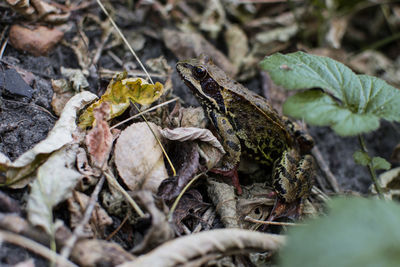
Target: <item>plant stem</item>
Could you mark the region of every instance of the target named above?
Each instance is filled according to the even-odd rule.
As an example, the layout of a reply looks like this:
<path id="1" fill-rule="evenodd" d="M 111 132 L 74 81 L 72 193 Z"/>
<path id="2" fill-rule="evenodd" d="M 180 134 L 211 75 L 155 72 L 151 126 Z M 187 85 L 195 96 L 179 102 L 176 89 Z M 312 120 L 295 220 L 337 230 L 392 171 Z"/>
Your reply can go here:
<path id="1" fill-rule="evenodd" d="M 374 185 L 380 199 L 384 199 L 383 192 L 378 179 L 376 175 L 375 169 L 373 167 L 372 162 L 369 162 L 368 165 L 367 164 L 371 177 L 371 178 L 374 183 Z M 361 148 L 363 152 L 368 153 L 367 147 L 366 147 L 364 139 L 362 135 L 360 133 L 359 135 L 359 141 Z"/>

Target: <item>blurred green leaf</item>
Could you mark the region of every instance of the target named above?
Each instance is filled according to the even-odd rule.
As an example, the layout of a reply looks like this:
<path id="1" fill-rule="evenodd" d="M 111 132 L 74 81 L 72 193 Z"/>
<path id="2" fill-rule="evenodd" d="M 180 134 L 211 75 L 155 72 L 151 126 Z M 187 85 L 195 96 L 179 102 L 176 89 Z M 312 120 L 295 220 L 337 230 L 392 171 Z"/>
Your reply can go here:
<path id="1" fill-rule="evenodd" d="M 384 170 L 389 170 L 391 166 L 391 164 L 385 159 L 381 157 L 373 157 L 372 160 L 372 165 L 375 170 L 383 169 Z"/>
<path id="2" fill-rule="evenodd" d="M 371 159 L 367 152 L 361 151 L 360 150 L 355 152 L 354 151 L 353 157 L 356 163 L 363 166 L 367 166 L 371 161 Z"/>
<path id="3" fill-rule="evenodd" d="M 331 201 L 328 206 L 330 210 L 329 215 L 314 220 L 308 221 L 306 225 L 293 228 L 289 231 L 287 246 L 282 250 L 281 257 L 281 266 L 285 267 L 300 266 L 306 266 L 310 267 L 317 266 L 331 267 L 344 266 L 354 267 L 385 266 L 399 266 L 400 258 L 400 206 L 394 203 L 375 199 L 351 198 L 339 198 Z"/>

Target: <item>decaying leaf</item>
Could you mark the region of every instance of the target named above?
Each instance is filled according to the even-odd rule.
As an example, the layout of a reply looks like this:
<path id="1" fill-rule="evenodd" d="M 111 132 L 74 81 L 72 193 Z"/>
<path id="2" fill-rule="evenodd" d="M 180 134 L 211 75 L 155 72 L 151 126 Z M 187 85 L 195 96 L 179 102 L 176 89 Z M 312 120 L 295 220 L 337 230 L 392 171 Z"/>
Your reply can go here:
<path id="1" fill-rule="evenodd" d="M 285 237 L 277 235 L 257 232 L 239 229 L 217 229 L 181 237 L 165 243 L 149 253 L 139 257 L 136 260 L 119 265 L 119 267 L 129 267 L 144 266 L 161 267 L 174 266 L 194 263 L 198 266 L 208 261 L 213 258 L 221 257 L 221 255 L 231 255 L 235 253 L 242 253 L 243 250 L 252 251 L 275 251 L 281 248 L 285 242 Z M 200 260 L 204 257 L 203 261 Z"/>
<path id="2" fill-rule="evenodd" d="M 400 167 L 397 167 L 383 173 L 379 176 L 380 183 L 384 193 L 385 198 L 391 200 L 399 200 L 400 198 Z M 376 191 L 375 186 L 371 185 L 370 190 L 373 194 L 377 194 Z"/>
<path id="3" fill-rule="evenodd" d="M 221 0 L 208 0 L 206 5 L 205 6 L 206 10 L 203 12 L 200 23 L 199 28 L 204 31 L 209 32 L 212 38 L 216 38 L 224 25 L 226 22 L 226 18 L 225 11 L 220 1 Z"/>
<path id="4" fill-rule="evenodd" d="M 89 163 L 85 149 L 84 149 L 80 147 L 78 150 L 77 154 L 76 165 L 78 170 L 82 175 L 82 177 L 77 186 L 77 190 L 83 191 L 87 190 L 90 186 L 92 186 L 96 184 L 98 180 L 98 178 L 101 174 L 101 170 L 97 168 L 92 168 Z"/>
<path id="5" fill-rule="evenodd" d="M 61 113 L 66 104 L 69 100 L 74 94 L 71 87 L 66 79 L 60 79 L 58 80 L 53 80 L 51 81 L 53 90 L 52 103 L 51 101 L 52 108 L 54 112 L 59 117 Z"/>
<path id="6" fill-rule="evenodd" d="M 87 238 L 94 238 L 92 237 L 102 238 L 104 234 L 105 228 L 113 223 L 112 219 L 100 205 L 96 203 L 96 204 L 91 217 L 90 223 L 86 224 L 83 229 L 83 232 Z M 80 192 L 74 191 L 71 197 L 67 201 L 68 205 L 68 209 L 70 213 L 70 224 L 73 230 L 81 222 L 83 217 L 90 198 L 86 195 Z"/>
<path id="7" fill-rule="evenodd" d="M 242 63 L 243 60 L 247 54 L 249 50 L 247 37 L 243 29 L 237 25 L 232 25 L 230 26 L 229 26 L 225 33 L 225 38 L 227 43 L 228 49 L 228 54 L 229 58 L 235 66 L 239 68 Z"/>
<path id="8" fill-rule="evenodd" d="M 220 67 L 232 77 L 234 77 L 238 70 L 234 65 L 232 65 L 224 54 L 218 50 L 201 35 L 196 33 L 190 32 L 186 33 L 172 30 L 163 29 L 163 40 L 166 45 L 177 57 L 180 60 L 197 57 L 204 53 L 211 57 L 217 66 L 218 65 Z"/>
<path id="9" fill-rule="evenodd" d="M 341 41 L 347 29 L 348 21 L 349 21 L 349 17 L 344 17 L 342 16 L 337 18 L 333 18 L 329 23 L 329 29 L 325 37 L 326 41 L 327 41 L 328 45 L 336 49 L 341 47 Z"/>
<path id="10" fill-rule="evenodd" d="M 62 75 L 67 78 L 75 92 L 79 92 L 85 90 L 89 88 L 89 84 L 86 78 L 81 69 L 77 69 L 67 68 L 61 67 L 60 70 Z"/>
<path id="11" fill-rule="evenodd" d="M 77 242 L 72 251 L 71 258 L 80 266 L 115 266 L 122 263 L 127 261 L 131 261 L 136 258 L 126 251 L 120 246 L 118 244 L 96 239 L 85 239 Z"/>
<path id="12" fill-rule="evenodd" d="M 199 170 L 200 165 L 199 160 L 199 148 L 195 143 L 191 142 L 185 142 L 180 145 L 176 145 L 177 155 L 179 152 L 178 164 L 174 164 L 180 166 L 178 170 L 177 175 L 174 177 L 163 180 L 158 189 L 158 193 L 157 194 L 167 201 L 170 201 L 176 198 L 186 185 L 194 178 L 196 174 Z M 171 153 L 175 154 L 174 152 Z"/>
<path id="13" fill-rule="evenodd" d="M 85 91 L 76 95 L 70 99 L 66 105 L 59 119 L 53 128 L 49 133 L 46 139 L 40 142 L 12 162 L 4 155 L 0 153 L 0 169 L 7 170 L 6 177 L 7 175 L 6 185 L 8 185 L 12 188 L 21 188 L 27 185 L 32 179 L 24 179 L 31 175 L 49 156 L 53 152 L 58 150 L 67 144 L 75 143 L 74 135 L 77 130 L 77 126 L 75 122 L 78 111 L 87 104 L 97 98 L 97 96 L 89 92 Z"/>
<path id="14" fill-rule="evenodd" d="M 115 147 L 115 163 L 122 179 L 127 186 L 132 191 L 136 191 L 142 189 L 146 189 L 155 193 L 162 180 L 169 176 L 168 175 L 164 163 L 162 151 L 159 144 L 155 138 L 152 132 L 149 128 L 150 126 L 157 138 L 161 138 L 158 127 L 152 123 L 147 124 L 143 122 L 133 124 L 121 132 L 120 136 L 117 141 Z"/>
<path id="15" fill-rule="evenodd" d="M 39 20 L 51 23 L 61 23 L 67 21 L 70 15 L 70 13 L 65 7 L 61 8 L 60 4 L 54 5 L 50 4 L 43 0 L 7 0 L 6 2 L 16 11 L 22 15 L 26 18 L 34 21 Z"/>
<path id="16" fill-rule="evenodd" d="M 197 225 L 206 224 L 206 222 L 202 220 L 202 215 L 205 211 L 210 205 L 204 202 L 201 194 L 196 190 L 192 190 L 194 189 L 188 191 L 183 195 L 178 204 L 174 213 L 173 219 L 178 232 L 182 235 L 185 231 L 183 225 L 187 226 L 192 232 L 197 228 Z"/>
<path id="17" fill-rule="evenodd" d="M 132 253 L 143 253 L 149 251 L 159 245 L 173 238 L 174 236 L 174 232 L 166 217 L 167 208 L 163 202 L 159 199 L 155 199 L 150 191 L 144 190 L 140 190 L 142 191 L 135 192 L 134 196 L 142 206 L 146 207 L 145 208 L 151 216 L 151 224 L 143 240 L 140 244 L 133 248 Z"/>
<path id="18" fill-rule="evenodd" d="M 87 147 L 90 155 L 91 161 L 95 167 L 102 169 L 109 156 L 112 147 L 113 137 L 110 130 L 107 120 L 109 116 L 109 111 L 110 107 L 108 102 L 102 102 L 99 107 L 94 109 L 93 114 L 95 119 L 95 123 L 94 127 L 90 130 L 86 136 L 85 141 Z"/>
<path id="19" fill-rule="evenodd" d="M 108 102 L 110 106 L 110 119 L 111 119 L 120 115 L 129 107 L 130 101 L 141 104 L 150 104 L 159 98 L 163 91 L 163 85 L 157 81 L 154 85 L 150 84 L 141 78 L 126 78 L 126 73 L 122 73 L 115 76 L 109 84 L 106 91 L 102 96 L 101 99 L 89 106 L 79 118 L 79 126 L 84 129 L 87 127 L 92 126 L 94 119 L 93 110 L 104 102 Z"/>
<path id="20" fill-rule="evenodd" d="M 78 145 L 70 145 L 72 146 L 67 146 L 55 152 L 49 157 L 45 163 L 38 168 L 36 180 L 31 185 L 31 190 L 27 205 L 28 219 L 33 225 L 42 226 L 49 235 L 54 235 L 55 233 L 52 210 L 57 204 L 69 197 L 81 174 L 74 169 Z"/>

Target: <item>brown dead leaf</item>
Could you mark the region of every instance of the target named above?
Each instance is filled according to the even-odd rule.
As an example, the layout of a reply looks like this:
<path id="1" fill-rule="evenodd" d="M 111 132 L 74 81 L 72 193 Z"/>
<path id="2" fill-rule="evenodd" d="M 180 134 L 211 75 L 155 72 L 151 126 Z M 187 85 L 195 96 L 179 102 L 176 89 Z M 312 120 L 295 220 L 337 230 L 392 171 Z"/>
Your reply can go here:
<path id="1" fill-rule="evenodd" d="M 158 127 L 152 123 L 147 124 L 143 122 L 133 124 L 122 131 L 115 145 L 115 163 L 121 178 L 130 190 L 134 191 L 147 189 L 155 193 L 161 182 L 164 179 L 168 176 L 164 163 L 162 151 L 157 141 L 148 127 L 151 127 L 158 138 L 161 138 Z"/>
<path id="2" fill-rule="evenodd" d="M 400 198 L 400 167 L 397 167 L 383 173 L 379 176 L 380 181 L 382 189 L 383 189 L 385 199 L 394 200 L 399 200 Z M 377 194 L 376 191 L 375 187 L 371 184 L 370 190 L 372 193 Z"/>
<path id="3" fill-rule="evenodd" d="M 45 56 L 63 39 L 64 33 L 56 28 L 51 29 L 44 26 L 39 26 L 33 29 L 32 29 L 18 25 L 13 25 L 10 29 L 9 37 L 10 43 L 14 48 L 33 54 L 35 56 Z"/>
<path id="4" fill-rule="evenodd" d="M 183 234 L 184 230 L 183 224 L 184 225 L 193 232 L 198 224 L 204 223 L 202 220 L 202 215 L 205 211 L 210 205 L 204 202 L 202 197 L 200 193 L 196 190 L 192 190 L 194 189 L 188 191 L 183 195 L 178 204 L 174 213 L 173 217 L 175 225 L 177 229 L 178 233 Z"/>
<path id="5" fill-rule="evenodd" d="M 228 50 L 228 54 L 229 58 L 234 65 L 239 69 L 243 61 L 249 50 L 248 44 L 248 40 L 246 35 L 242 28 L 237 25 L 230 25 L 226 31 L 224 36 L 227 44 Z"/>
<path id="6" fill-rule="evenodd" d="M 74 262 L 81 266 L 114 266 L 123 263 L 127 261 L 131 261 L 136 258 L 121 247 L 118 244 L 109 242 L 103 240 L 91 239 L 92 240 L 87 239 L 78 241 L 73 248 L 71 256 Z"/>
<path id="7" fill-rule="evenodd" d="M 93 169 L 89 164 L 86 152 L 83 148 L 78 148 L 77 157 L 77 158 L 76 162 L 78 171 L 82 174 L 82 177 L 78 184 L 76 188 L 81 191 L 85 191 L 86 190 L 90 187 L 95 185 L 97 183 L 98 179 L 98 178 L 101 174 L 101 170 L 97 169 L 98 168 Z"/>
<path id="8" fill-rule="evenodd" d="M 349 18 L 350 17 L 346 17 L 340 16 L 342 17 L 334 18 L 332 19 L 329 24 L 329 29 L 325 37 L 325 39 L 329 46 L 337 49 L 341 47 L 341 41 L 347 29 Z"/>
<path id="9" fill-rule="evenodd" d="M 96 204 L 89 224 L 86 224 L 83 229 L 83 233 L 85 234 L 85 237 L 95 237 L 102 238 L 104 234 L 105 228 L 113 223 L 112 219 L 108 215 L 104 209 L 98 204 Z M 89 201 L 89 197 L 81 192 L 74 191 L 72 196 L 67 201 L 68 205 L 68 209 L 70 213 L 70 224 L 72 228 L 75 228 L 81 221 L 84 215 L 85 210 Z"/>
<path id="10" fill-rule="evenodd" d="M 67 80 L 63 79 L 58 79 L 60 80 L 53 80 L 51 81 L 53 90 L 53 94 L 51 103 L 54 113 L 59 117 L 65 105 L 68 101 L 74 94 Z"/>
<path id="11" fill-rule="evenodd" d="M 193 32 L 187 33 L 171 30 L 163 30 L 163 38 L 164 42 L 169 49 L 176 55 L 179 60 L 182 60 L 191 58 L 198 57 L 202 54 L 206 54 L 212 58 L 215 64 L 222 68 L 222 69 L 232 77 L 234 77 L 238 71 L 237 66 L 232 65 L 225 55 L 218 50 L 201 35 Z"/>
<path id="12" fill-rule="evenodd" d="M 199 154 L 197 145 L 192 142 L 185 142 L 176 147 L 177 152 L 176 153 L 180 155 L 178 159 L 180 162 L 176 166 L 181 166 L 178 171 L 176 176 L 171 178 L 165 179 L 159 186 L 157 195 L 161 196 L 165 200 L 168 202 L 176 198 L 183 189 L 195 176 L 199 169 Z M 176 154 L 173 151 L 172 154 Z"/>
<path id="13" fill-rule="evenodd" d="M 162 267 L 194 264 L 195 266 L 199 266 L 209 261 L 222 255 L 229 255 L 241 253 L 245 250 L 264 252 L 265 251 L 276 251 L 282 247 L 285 243 L 285 237 L 277 235 L 239 229 L 215 229 L 217 230 L 204 231 L 199 233 L 181 237 L 165 243 L 149 253 L 139 257 L 136 260 L 119 265 L 119 267 L 153 266 L 164 266 Z"/>
<path id="14" fill-rule="evenodd" d="M 155 199 L 150 191 L 144 190 L 133 193 L 133 197 L 135 197 L 141 205 L 145 207 L 146 211 L 151 214 L 151 223 L 150 227 L 147 231 L 145 236 L 142 242 L 131 250 L 132 253 L 144 253 L 169 240 L 174 237 L 174 232 L 171 226 L 167 221 L 166 214 L 168 210 L 164 203 L 161 199 Z"/>
<path id="15" fill-rule="evenodd" d="M 95 120 L 95 126 L 90 130 L 86 136 L 85 141 L 87 147 L 90 155 L 91 160 L 94 166 L 102 169 L 108 158 L 111 150 L 113 139 L 107 120 L 109 119 L 109 112 L 110 106 L 107 102 L 103 102 L 98 108 L 95 108 L 93 113 Z"/>

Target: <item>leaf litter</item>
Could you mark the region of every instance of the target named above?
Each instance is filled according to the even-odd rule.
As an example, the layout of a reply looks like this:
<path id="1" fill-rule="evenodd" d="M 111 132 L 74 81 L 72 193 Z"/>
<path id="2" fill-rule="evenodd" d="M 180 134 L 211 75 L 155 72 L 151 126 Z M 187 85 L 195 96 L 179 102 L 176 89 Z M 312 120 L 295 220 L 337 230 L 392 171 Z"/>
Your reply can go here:
<path id="1" fill-rule="evenodd" d="M 267 54 L 294 48 L 293 43 L 299 47 L 306 47 L 299 39 L 303 36 L 313 36 L 316 23 L 302 20 L 304 14 L 311 15 L 302 3 L 292 10 L 281 3 L 270 4 L 234 3 L 214 0 L 192 3 L 183 1 L 165 4 L 157 1 L 152 5 L 137 3 L 133 12 L 125 7 L 116 9 L 115 18 L 119 23 L 162 22 L 169 19 L 176 20 L 176 28 L 143 26 L 130 32 L 136 49 L 143 52 L 146 63 L 153 71 L 151 78 L 167 79 L 164 84 L 152 82 L 135 76 L 128 78 L 120 71 L 106 71 L 122 66 L 132 73 L 145 73 L 134 69 L 136 63 L 120 49 L 121 39 L 115 34 L 110 22 L 98 20 L 98 14 L 83 15 L 79 12 L 86 4 L 58 5 L 40 14 L 44 1 L 39 0 L 27 5 L 25 9 L 12 7 L 28 19 L 39 20 L 49 23 L 67 21 L 61 29 L 66 32 L 64 46 L 72 51 L 69 55 L 78 59 L 75 64 L 61 66 L 59 73 L 67 79 L 53 79 L 54 99 L 53 111 L 61 117 L 48 137 L 49 149 L 33 148 L 24 164 L 13 163 L 5 154 L 0 154 L 0 170 L 5 172 L 9 187 L 22 188 L 30 183 L 31 190 L 28 197 L 28 218 L 31 224 L 38 225 L 59 242 L 61 231 L 80 224 L 93 188 L 105 175 L 107 182 L 102 188 L 89 223 L 73 248 L 71 260 L 82 266 L 92 266 L 100 264 L 139 266 L 146 263 L 158 266 L 173 266 L 179 264 L 205 265 L 225 263 L 229 265 L 256 264 L 255 260 L 241 256 L 225 256 L 250 251 L 275 253 L 284 243 L 284 235 L 271 235 L 237 229 L 211 230 L 217 228 L 238 228 L 255 230 L 261 226 L 245 218 L 265 221 L 273 204 L 270 187 L 265 183 L 265 173 L 259 175 L 253 165 L 243 163 L 240 169 L 244 192 L 244 196 L 237 196 L 232 186 L 211 173 L 202 174 L 216 165 L 224 152 L 215 132 L 207 130 L 204 112 L 200 109 L 176 107 L 170 114 L 168 107 L 163 106 L 144 114 L 148 124 L 135 117 L 127 123 L 126 118 L 145 109 L 155 101 L 170 99 L 180 85 L 175 83 L 171 66 L 171 52 L 164 55 L 166 59 L 153 52 L 147 54 L 148 48 L 155 42 L 163 43 L 179 60 L 195 57 L 205 52 L 228 73 L 240 80 L 247 80 L 258 75 L 257 63 Z M 340 54 L 352 61 L 346 50 L 346 33 L 353 30 L 350 19 L 332 16 L 326 19 L 327 30 L 318 37 L 326 42 L 326 52 L 333 54 Z M 353 60 L 353 68 L 385 77 L 390 81 L 397 82 L 396 68 L 387 68 L 394 60 L 367 53 Z M 94 102 L 95 96 L 87 92 L 77 93 L 82 90 L 102 90 L 105 76 L 99 77 L 102 73 L 112 73 L 114 77 L 99 101 Z M 311 208 L 321 196 L 314 192 L 311 201 L 304 202 L 304 213 L 310 216 L 320 211 Z M 64 125 L 64 134 L 58 134 L 56 143 L 51 137 L 65 118 L 66 110 L 70 110 L 69 126 Z M 68 197 L 70 222 L 59 223 L 59 209 L 63 207 Z M 71 10 L 77 15 L 77 33 L 70 34 L 73 28 L 67 19 Z M 162 154 L 164 147 L 177 171 L 175 177 Z M 396 199 L 396 180 L 388 182 L 387 190 Z M 262 264 L 271 263 L 271 253 L 262 261 L 263 253 L 254 253 Z M 106 235 L 117 244 L 100 240 L 88 240 L 88 235 L 104 239 Z M 362 63 L 366 58 L 380 62 L 374 70 L 374 62 L 365 67 Z M 199 179 L 185 192 L 181 191 L 200 173 Z M 248 182 L 250 176 L 264 179 L 262 183 Z M 167 216 L 173 204 L 177 204 L 171 221 Z M 81 103 L 71 110 L 71 100 Z M 109 123 L 118 127 L 110 132 Z M 147 20 L 147 16 L 155 16 L 157 20 Z M 139 110 L 132 107 L 140 103 Z M 1 227 L 12 231 L 10 226 Z M 71 233 L 67 231 L 65 241 Z M 192 102 L 183 96 L 185 102 Z M 129 251 L 138 255 L 134 257 Z"/>

